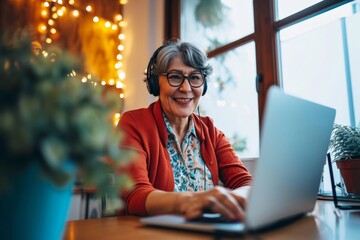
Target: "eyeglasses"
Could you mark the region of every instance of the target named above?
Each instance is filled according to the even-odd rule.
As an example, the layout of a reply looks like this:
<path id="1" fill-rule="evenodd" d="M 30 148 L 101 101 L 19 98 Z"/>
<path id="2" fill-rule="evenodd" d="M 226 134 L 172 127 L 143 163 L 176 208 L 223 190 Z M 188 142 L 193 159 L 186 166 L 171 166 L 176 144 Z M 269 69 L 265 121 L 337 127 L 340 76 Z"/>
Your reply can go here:
<path id="1" fill-rule="evenodd" d="M 187 79 L 191 87 L 196 88 L 197 88 L 201 87 L 204 83 L 205 77 L 206 75 L 199 72 L 195 72 L 188 75 L 189 76 L 184 76 L 181 72 L 175 71 L 170 71 L 172 72 L 162 73 L 162 75 L 166 76 L 169 84 L 174 87 L 178 87 L 182 85 L 185 79 Z"/>

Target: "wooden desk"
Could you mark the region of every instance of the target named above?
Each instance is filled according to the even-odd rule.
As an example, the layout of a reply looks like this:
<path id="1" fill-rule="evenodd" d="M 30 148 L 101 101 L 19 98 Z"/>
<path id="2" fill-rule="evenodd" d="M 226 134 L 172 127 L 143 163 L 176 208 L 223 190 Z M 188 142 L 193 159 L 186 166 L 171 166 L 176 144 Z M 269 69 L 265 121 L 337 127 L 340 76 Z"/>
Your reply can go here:
<path id="1" fill-rule="evenodd" d="M 282 227 L 251 235 L 244 235 L 235 239 L 259 238 L 264 239 L 324 239 L 328 240 L 335 239 L 360 239 L 360 211 L 341 211 L 341 215 L 339 218 L 334 212 L 333 203 L 330 201 L 318 200 L 315 208 L 312 214 Z M 236 237 L 214 236 L 204 233 L 187 232 L 178 230 L 162 229 L 144 226 L 139 223 L 139 218 L 127 216 L 125 217 L 117 217 L 94 219 L 75 221 L 69 221 L 64 235 L 64 240 L 100 239 L 104 240 L 111 239 L 142 240 L 152 239 L 159 240 L 189 240 L 234 239 Z"/>

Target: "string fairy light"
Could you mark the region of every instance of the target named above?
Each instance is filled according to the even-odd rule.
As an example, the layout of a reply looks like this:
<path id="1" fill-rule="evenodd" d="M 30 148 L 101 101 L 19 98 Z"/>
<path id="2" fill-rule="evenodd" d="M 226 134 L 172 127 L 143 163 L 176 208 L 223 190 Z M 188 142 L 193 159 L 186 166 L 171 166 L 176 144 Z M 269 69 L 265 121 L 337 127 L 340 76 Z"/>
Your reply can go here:
<path id="1" fill-rule="evenodd" d="M 88 1 L 85 7 L 81 7 L 80 1 L 72 0 L 62 1 L 64 0 L 43 0 L 41 3 L 40 16 L 43 21 L 37 27 L 38 32 L 44 42 L 51 44 L 61 33 L 57 27 L 57 21 L 61 18 L 68 16 L 78 18 L 83 14 L 92 15 L 90 19 L 95 24 L 104 24 L 103 27 L 104 27 L 118 33 L 116 41 L 117 46 L 114 52 L 114 58 L 115 62 L 114 66 L 114 73 L 117 75 L 107 79 L 102 79 L 99 84 L 115 88 L 121 99 L 125 98 L 124 90 L 126 74 L 124 68 L 124 63 L 123 52 L 125 49 L 125 41 L 126 37 L 123 31 L 127 24 L 122 15 L 122 14 L 117 14 L 110 20 L 95 14 L 95 5 Z M 129 1 L 125 0 L 119 0 L 120 13 L 122 13 L 122 7 Z M 120 118 L 120 113 L 116 113 L 114 117 L 114 125 Z M 91 75 L 87 75 L 89 76 L 83 77 L 81 81 L 85 82 L 91 80 Z M 71 75 L 75 75 L 74 71 Z"/>

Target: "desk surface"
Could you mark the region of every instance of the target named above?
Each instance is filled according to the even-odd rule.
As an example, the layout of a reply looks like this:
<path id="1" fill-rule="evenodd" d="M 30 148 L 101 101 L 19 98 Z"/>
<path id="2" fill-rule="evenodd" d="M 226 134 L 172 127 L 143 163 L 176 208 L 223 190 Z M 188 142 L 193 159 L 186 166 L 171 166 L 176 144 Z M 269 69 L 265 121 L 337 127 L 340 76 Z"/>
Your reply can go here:
<path id="1" fill-rule="evenodd" d="M 360 233 L 360 211 L 341 211 L 338 217 L 334 212 L 333 203 L 330 201 L 318 200 L 312 214 L 296 221 L 281 227 L 252 235 L 243 235 L 241 239 L 253 238 L 270 239 L 355 239 L 359 239 Z M 125 216 L 127 217 L 115 217 L 73 221 L 69 221 L 64 235 L 64 240 L 93 239 L 104 239 L 102 240 L 113 239 L 141 240 L 150 239 L 163 240 L 167 239 L 178 240 L 190 240 L 221 239 L 236 239 L 233 237 L 217 236 L 213 236 L 209 234 L 203 233 L 188 232 L 176 230 L 155 228 L 141 225 L 138 217 Z"/>

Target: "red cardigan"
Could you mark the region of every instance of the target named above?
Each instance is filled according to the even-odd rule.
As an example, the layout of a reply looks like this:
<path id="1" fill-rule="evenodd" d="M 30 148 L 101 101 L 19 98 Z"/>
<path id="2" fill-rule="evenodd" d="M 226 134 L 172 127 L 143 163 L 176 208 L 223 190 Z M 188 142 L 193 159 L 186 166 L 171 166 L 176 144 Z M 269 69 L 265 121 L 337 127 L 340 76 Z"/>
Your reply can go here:
<path id="1" fill-rule="evenodd" d="M 135 186 L 131 190 L 124 193 L 122 197 L 125 203 L 124 214 L 144 216 L 148 214 L 145 207 L 145 202 L 148 194 L 156 189 L 167 191 L 173 191 L 174 187 L 174 178 L 169 154 L 166 147 L 168 139 L 168 133 L 163 118 L 161 104 L 159 100 L 146 108 L 125 112 L 122 116 L 118 126 L 124 133 L 124 138 L 120 145 L 123 148 L 135 150 L 137 154 L 135 161 L 133 161 L 129 169 L 135 182 Z M 197 135 L 201 142 L 201 154 L 212 175 L 214 185 L 219 185 L 219 178 L 224 186 L 233 189 L 252 184 L 252 177 L 238 157 L 224 134 L 215 127 L 213 121 L 208 117 L 204 117 L 193 114 L 194 123 Z"/>

